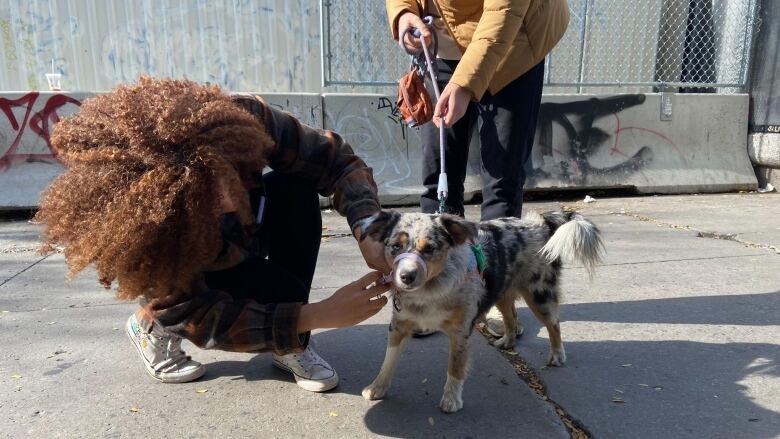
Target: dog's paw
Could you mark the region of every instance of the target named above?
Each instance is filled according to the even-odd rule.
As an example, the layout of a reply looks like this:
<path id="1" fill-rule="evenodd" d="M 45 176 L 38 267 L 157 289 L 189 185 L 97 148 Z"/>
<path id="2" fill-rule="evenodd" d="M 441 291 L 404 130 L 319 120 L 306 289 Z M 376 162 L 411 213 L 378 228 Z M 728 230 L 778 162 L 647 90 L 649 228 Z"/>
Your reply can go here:
<path id="1" fill-rule="evenodd" d="M 372 384 L 364 388 L 362 392 L 362 396 L 367 400 L 375 400 L 382 399 L 385 395 L 389 387 L 387 386 L 380 385 L 376 383 L 372 383 Z"/>
<path id="2" fill-rule="evenodd" d="M 515 341 L 516 337 L 509 334 L 506 334 L 493 342 L 494 346 L 500 349 L 511 350 L 515 345 Z"/>
<path id="3" fill-rule="evenodd" d="M 445 413 L 454 413 L 460 410 L 463 406 L 463 402 L 461 397 L 453 392 L 447 392 L 443 394 L 440 404 L 440 409 Z"/>
<path id="4" fill-rule="evenodd" d="M 566 355 L 562 345 L 560 349 L 554 349 L 551 351 L 549 359 L 547 364 L 550 366 L 560 367 L 563 366 L 566 361 Z"/>

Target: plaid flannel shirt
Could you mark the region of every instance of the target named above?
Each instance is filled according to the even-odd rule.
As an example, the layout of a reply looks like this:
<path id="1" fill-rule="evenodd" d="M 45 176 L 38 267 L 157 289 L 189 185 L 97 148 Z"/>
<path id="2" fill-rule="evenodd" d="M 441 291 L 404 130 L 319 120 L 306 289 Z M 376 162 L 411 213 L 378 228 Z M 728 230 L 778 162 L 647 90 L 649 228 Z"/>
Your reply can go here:
<path id="1" fill-rule="evenodd" d="M 150 331 L 154 326 L 188 339 L 200 348 L 245 352 L 275 351 L 280 354 L 302 351 L 308 342 L 308 334 L 299 334 L 297 330 L 298 317 L 302 303 L 261 304 L 252 299 L 238 299 L 223 291 L 209 289 L 202 273 L 193 283 L 191 291 L 154 300 L 141 300 L 142 307 L 137 314 L 145 330 Z M 268 156 L 269 167 L 278 172 L 292 173 L 302 178 L 312 181 L 322 196 L 333 196 L 333 207 L 346 218 L 351 228 L 359 220 L 378 212 L 380 208 L 372 172 L 339 135 L 329 131 L 316 130 L 301 123 L 293 117 L 269 106 L 259 97 L 248 95 L 234 95 L 234 102 L 248 111 L 260 121 L 274 141 L 275 146 Z M 209 270 L 220 270 L 237 265 L 254 253 L 257 245 L 254 227 L 245 232 L 223 234 L 224 248 Z M 250 190 L 253 206 L 257 204 L 256 191 Z"/>

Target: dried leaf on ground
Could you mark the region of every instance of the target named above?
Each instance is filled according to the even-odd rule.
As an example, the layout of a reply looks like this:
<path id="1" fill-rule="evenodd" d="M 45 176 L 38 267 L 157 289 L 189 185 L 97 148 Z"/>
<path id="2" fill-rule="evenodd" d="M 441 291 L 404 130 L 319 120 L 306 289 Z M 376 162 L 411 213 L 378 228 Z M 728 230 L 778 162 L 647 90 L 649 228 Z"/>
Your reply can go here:
<path id="1" fill-rule="evenodd" d="M 432 417 L 428 417 L 428 422 L 432 427 L 435 423 L 434 418 Z"/>
<path id="2" fill-rule="evenodd" d="M 11 378 L 17 379 L 22 378 L 22 375 L 18 374 L 13 374 L 15 375 L 11 375 Z"/>
<path id="3" fill-rule="evenodd" d="M 136 413 L 140 411 L 140 408 L 134 406 L 134 407 L 129 408 L 130 412 Z"/>
<path id="4" fill-rule="evenodd" d="M 196 393 L 201 394 L 207 393 L 208 391 L 208 389 L 204 388 L 200 388 L 202 389 L 198 389 L 197 388 Z"/>
<path id="5" fill-rule="evenodd" d="M 338 417 L 339 415 L 338 413 L 334 411 L 330 411 L 329 414 L 330 417 Z"/>

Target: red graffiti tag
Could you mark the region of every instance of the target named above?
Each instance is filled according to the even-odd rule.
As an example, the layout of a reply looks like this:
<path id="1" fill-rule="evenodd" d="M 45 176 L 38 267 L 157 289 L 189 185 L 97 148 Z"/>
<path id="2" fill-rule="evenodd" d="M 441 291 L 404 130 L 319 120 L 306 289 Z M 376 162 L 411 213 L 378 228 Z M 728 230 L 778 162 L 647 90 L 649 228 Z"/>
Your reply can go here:
<path id="1" fill-rule="evenodd" d="M 68 104 L 81 105 L 79 100 L 63 94 L 56 94 L 48 98 L 42 109 L 33 114 L 33 108 L 39 97 L 39 92 L 32 92 L 14 100 L 0 97 L 0 111 L 4 113 L 16 135 L 5 152 L 0 158 L 0 170 L 10 167 L 12 163 L 18 161 L 56 159 L 56 153 L 51 149 L 50 138 L 51 127 L 61 119 L 57 112 L 60 108 Z M 46 142 L 49 151 L 42 153 L 18 153 L 17 150 L 27 127 L 36 135 Z M 25 107 L 24 117 L 20 123 L 13 111 L 17 107 Z"/>

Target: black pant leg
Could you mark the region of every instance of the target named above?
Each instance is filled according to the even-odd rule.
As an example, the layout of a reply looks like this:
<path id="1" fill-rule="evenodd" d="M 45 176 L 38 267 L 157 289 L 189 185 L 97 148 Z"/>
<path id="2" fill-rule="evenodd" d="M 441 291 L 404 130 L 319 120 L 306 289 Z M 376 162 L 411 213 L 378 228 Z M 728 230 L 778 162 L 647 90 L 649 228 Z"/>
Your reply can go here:
<path id="1" fill-rule="evenodd" d="M 205 273 L 206 283 L 210 288 L 228 293 L 235 299 L 251 299 L 263 304 L 289 303 L 296 302 L 308 302 L 310 287 L 306 285 L 294 274 L 285 268 L 264 258 L 252 257 L 233 267 L 223 270 Z"/>
<path id="2" fill-rule="evenodd" d="M 253 257 L 230 269 L 206 273 L 206 282 L 210 287 L 225 291 L 237 298 L 250 298 L 262 303 L 308 302 L 311 284 L 316 266 L 321 237 L 321 215 L 318 196 L 313 184 L 295 177 L 271 171 L 263 176 L 266 199 L 263 208 L 263 220 L 258 234 L 263 248 L 267 250 L 267 258 Z"/>
<path id="3" fill-rule="evenodd" d="M 265 215 L 261 229 L 262 237 L 268 244 L 268 260 L 295 275 L 309 289 L 314 275 L 321 240 L 322 220 L 318 194 L 313 183 L 290 175 L 277 172 L 271 172 L 264 175 L 264 179 L 266 198 Z"/>
<path id="4" fill-rule="evenodd" d="M 533 145 L 538 114 L 542 95 L 544 68 L 544 60 L 528 72 L 518 78 L 494 95 L 486 94 L 479 104 L 480 130 L 483 187 L 481 213 L 482 220 L 513 216 L 520 217 L 522 212 L 523 187 L 525 180 L 525 163 L 529 159 Z"/>

